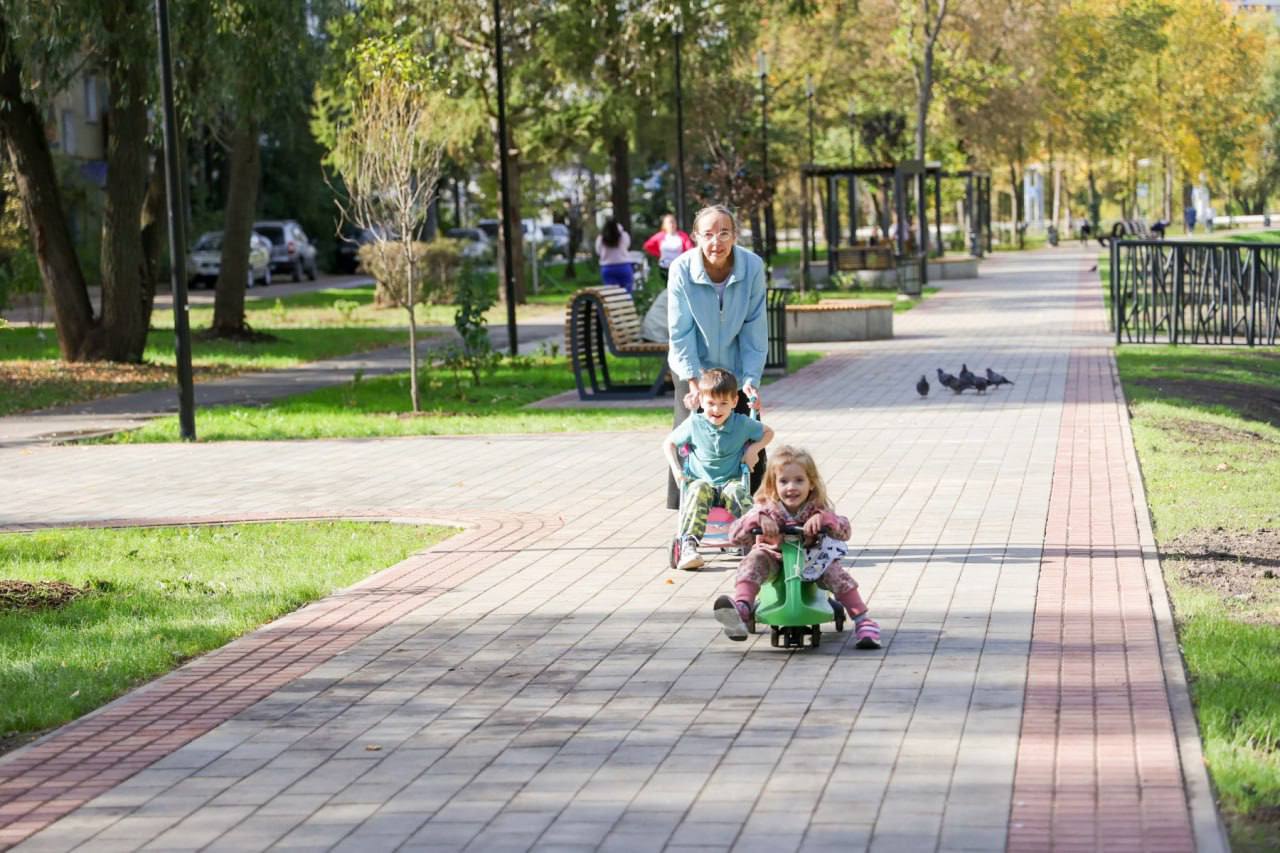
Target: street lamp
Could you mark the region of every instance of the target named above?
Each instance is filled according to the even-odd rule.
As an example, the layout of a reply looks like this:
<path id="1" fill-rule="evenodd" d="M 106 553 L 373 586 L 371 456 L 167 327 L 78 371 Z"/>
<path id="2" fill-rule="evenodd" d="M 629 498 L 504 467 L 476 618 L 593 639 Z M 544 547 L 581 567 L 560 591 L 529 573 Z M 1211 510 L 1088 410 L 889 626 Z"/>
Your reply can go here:
<path id="1" fill-rule="evenodd" d="M 770 179 L 768 159 L 767 88 L 768 62 L 766 51 L 760 49 L 757 56 L 761 95 L 761 121 L 762 169 L 764 185 L 764 196 L 765 200 L 763 213 L 765 233 L 762 243 L 764 261 L 767 269 L 771 259 L 768 237 L 768 223 L 771 218 L 770 210 L 771 206 Z"/>
<path id="2" fill-rule="evenodd" d="M 852 173 L 848 180 L 848 210 L 850 222 L 850 245 L 857 245 L 858 241 L 857 233 L 858 223 L 857 177 Z M 847 113 L 849 122 L 850 142 L 850 168 L 856 168 L 856 130 L 857 122 L 856 99 L 851 96 L 848 101 Z"/>
<path id="3" fill-rule="evenodd" d="M 686 219 L 685 171 L 684 146 L 681 68 L 682 18 L 678 12 L 674 29 L 674 54 L 675 64 L 674 71 L 675 81 L 677 165 L 676 178 L 676 210 L 677 220 L 681 229 L 690 228 L 691 224 Z"/>
<path id="4" fill-rule="evenodd" d="M 816 241 L 811 240 L 815 216 L 815 212 L 812 205 L 812 194 L 811 177 L 806 174 L 802 176 L 802 190 L 804 194 L 803 215 L 804 219 L 802 257 L 802 284 L 807 288 L 810 278 L 811 256 L 816 254 Z M 805 80 L 805 92 L 807 104 L 808 136 L 808 159 L 810 168 L 814 163 L 815 159 L 814 124 L 814 100 L 815 92 L 812 74 L 807 74 Z"/>
<path id="5" fill-rule="evenodd" d="M 191 341 L 188 310 L 188 297 L 184 267 L 185 249 L 184 223 L 180 209 L 184 193 L 179 169 L 177 127 L 175 118 L 167 0 L 155 0 L 162 101 L 163 140 L 168 214 L 168 228 L 175 337 L 175 353 L 178 373 L 180 434 L 183 440 L 195 441 L 194 396 Z"/>
<path id="6" fill-rule="evenodd" d="M 518 353 L 518 345 L 515 300 L 515 274 L 512 226 L 513 218 L 510 204 L 508 146 L 500 0 L 493 0 L 494 30 L 494 46 L 497 92 L 500 175 L 501 230 L 503 237 L 503 254 L 507 311 L 507 320 L 510 354 L 515 357 Z"/>

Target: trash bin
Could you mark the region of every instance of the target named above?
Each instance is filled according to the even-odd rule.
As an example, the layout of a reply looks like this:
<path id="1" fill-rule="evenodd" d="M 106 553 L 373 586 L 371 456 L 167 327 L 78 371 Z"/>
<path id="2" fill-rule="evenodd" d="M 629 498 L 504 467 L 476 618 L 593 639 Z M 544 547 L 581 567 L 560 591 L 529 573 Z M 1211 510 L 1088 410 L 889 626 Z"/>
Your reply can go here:
<path id="1" fill-rule="evenodd" d="M 1059 235 L 1058 230 L 1055 225 L 1049 225 L 1047 229 L 1047 241 L 1050 246 L 1058 246 L 1059 242 Z"/>
<path id="2" fill-rule="evenodd" d="M 768 348 L 765 366 L 766 370 L 776 369 L 785 374 L 788 366 L 786 336 L 786 306 L 789 295 L 793 288 L 786 282 L 777 282 L 766 290 L 766 310 L 768 317 Z"/>

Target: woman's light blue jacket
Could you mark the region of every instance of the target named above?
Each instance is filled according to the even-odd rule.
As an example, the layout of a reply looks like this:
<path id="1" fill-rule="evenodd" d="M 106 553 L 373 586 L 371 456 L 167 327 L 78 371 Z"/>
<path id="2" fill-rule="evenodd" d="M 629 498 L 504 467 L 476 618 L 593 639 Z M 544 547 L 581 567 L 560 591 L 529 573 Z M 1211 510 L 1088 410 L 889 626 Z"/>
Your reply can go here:
<path id="1" fill-rule="evenodd" d="M 722 307 L 716 288 L 705 271 L 701 250 L 695 247 L 681 255 L 671 264 L 668 283 L 668 327 L 670 332 L 669 367 L 681 381 L 696 378 L 707 369 L 718 367 L 732 371 L 741 385 L 749 382 L 759 387 L 767 353 L 768 329 L 764 263 L 758 255 L 735 245 L 733 267 L 725 286 Z"/>

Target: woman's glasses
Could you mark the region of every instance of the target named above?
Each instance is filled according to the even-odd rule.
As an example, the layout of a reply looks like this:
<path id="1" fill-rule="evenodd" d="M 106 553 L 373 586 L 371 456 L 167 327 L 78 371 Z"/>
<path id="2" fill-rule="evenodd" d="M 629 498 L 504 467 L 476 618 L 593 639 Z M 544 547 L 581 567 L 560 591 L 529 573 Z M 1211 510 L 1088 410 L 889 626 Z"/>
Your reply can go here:
<path id="1" fill-rule="evenodd" d="M 700 242 L 705 244 L 709 244 L 719 242 L 727 242 L 732 239 L 734 235 L 733 231 L 728 229 L 724 229 L 717 232 L 701 232 L 697 234 Z"/>

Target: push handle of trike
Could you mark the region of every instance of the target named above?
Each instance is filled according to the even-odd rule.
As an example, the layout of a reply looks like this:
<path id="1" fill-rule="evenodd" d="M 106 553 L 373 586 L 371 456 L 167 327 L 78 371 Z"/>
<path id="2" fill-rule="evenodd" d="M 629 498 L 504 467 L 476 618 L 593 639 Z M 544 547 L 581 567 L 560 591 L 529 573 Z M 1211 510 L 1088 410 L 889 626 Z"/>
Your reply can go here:
<path id="1" fill-rule="evenodd" d="M 779 528 L 782 535 L 803 536 L 805 532 L 803 527 L 798 525 L 783 525 Z M 751 528 L 749 532 L 754 535 L 763 535 L 763 531 L 761 527 L 757 525 Z"/>

